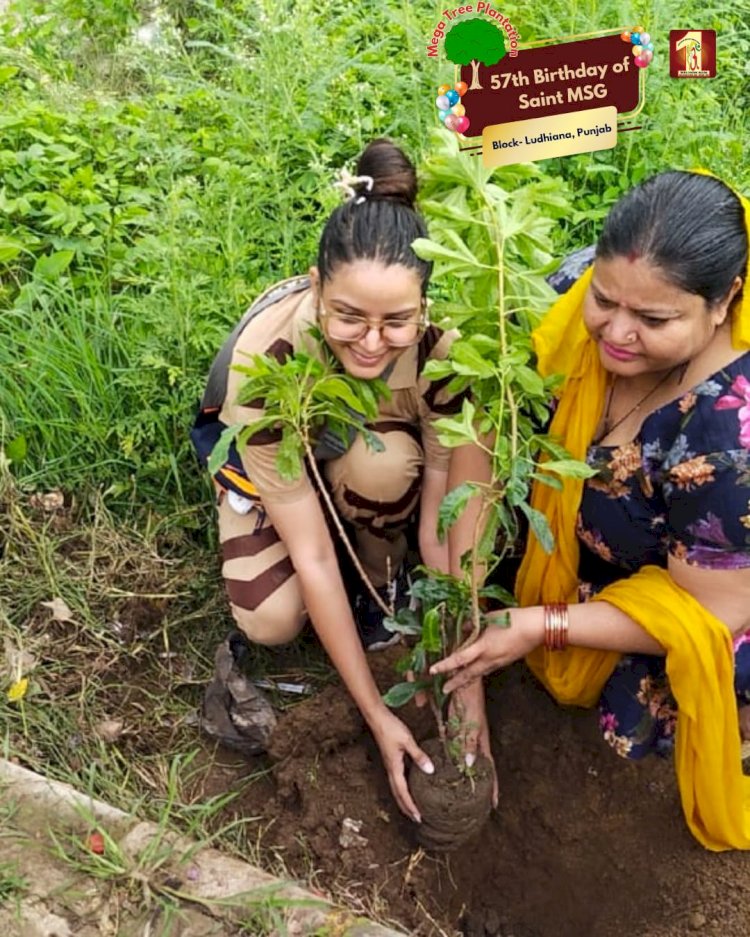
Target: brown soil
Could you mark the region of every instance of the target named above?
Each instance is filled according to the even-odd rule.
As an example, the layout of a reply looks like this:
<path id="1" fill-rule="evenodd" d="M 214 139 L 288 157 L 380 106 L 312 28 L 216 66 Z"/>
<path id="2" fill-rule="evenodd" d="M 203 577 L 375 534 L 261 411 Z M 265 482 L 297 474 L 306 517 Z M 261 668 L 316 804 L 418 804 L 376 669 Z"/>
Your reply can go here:
<path id="1" fill-rule="evenodd" d="M 396 923 L 415 937 L 683 937 L 692 933 L 738 937 L 750 933 L 750 853 L 709 854 L 692 839 L 682 817 L 671 761 L 648 760 L 638 764 L 620 759 L 600 740 L 594 712 L 558 708 L 520 665 L 488 682 L 488 704 L 501 801 L 484 828 L 454 853 L 436 856 L 417 848 L 414 825 L 397 811 L 377 751 L 346 691 L 334 684 L 286 713 L 273 746 L 273 770 L 262 757 L 249 761 L 208 749 L 184 790 L 189 800 L 240 788 L 242 793 L 226 809 L 251 819 L 269 869 L 314 882 L 342 902 Z M 216 640 L 223 636 L 223 596 L 205 576 L 205 556 L 193 564 L 164 559 L 120 527 L 101 523 L 84 530 L 71 525 L 68 512 L 31 511 L 33 524 L 56 551 L 40 554 L 0 499 L 0 552 L 5 546 L 5 577 L 0 595 L 23 625 L 24 642 L 37 659 L 29 714 L 59 708 L 61 725 L 31 735 L 11 726 L 11 748 L 33 768 L 85 784 L 101 754 L 100 720 L 121 720 L 123 732 L 110 744 L 157 798 L 165 783 L 164 755 L 196 747 L 196 727 L 185 718 L 199 700 Z M 82 614 L 74 607 L 76 623 L 57 621 L 37 600 L 54 598 L 40 556 L 79 586 L 97 630 L 84 627 Z M 420 742 L 434 734 L 430 713 L 410 706 L 400 712 Z M 396 652 L 371 657 L 374 674 L 383 688 L 393 683 Z M 319 682 L 320 676 L 302 670 L 301 659 L 288 661 L 290 670 L 270 669 L 280 679 Z M 20 586 L 21 579 L 42 583 L 31 601 Z M 168 607 L 170 624 L 168 645 L 163 617 Z"/>
<path id="2" fill-rule="evenodd" d="M 491 762 L 481 754 L 469 775 L 460 772 L 453 761 L 447 756 L 440 741 L 433 738 L 421 743 L 421 747 L 430 757 L 436 772 L 429 776 L 412 763 L 408 772 L 408 782 L 412 796 L 420 812 L 421 822 L 415 829 L 417 840 L 426 850 L 448 852 L 460 847 L 479 831 L 489 817 L 492 808 L 493 772 Z"/>
<path id="3" fill-rule="evenodd" d="M 500 804 L 487 825 L 455 853 L 436 857 L 416 848 L 413 824 L 397 812 L 376 750 L 345 690 L 334 685 L 284 715 L 273 749 L 274 779 L 253 784 L 243 793 L 240 805 L 244 815 L 261 815 L 271 821 L 263 840 L 268 858 L 279 855 L 291 872 L 305 878 L 316 871 L 318 884 L 382 915 L 414 935 L 454 935 L 510 937 L 676 937 L 695 932 L 733 937 L 744 937 L 750 929 L 750 854 L 739 853 L 710 854 L 692 839 L 682 818 L 671 761 L 650 759 L 637 764 L 620 759 L 600 740 L 593 711 L 559 709 L 520 665 L 490 681 L 488 696 L 493 744 L 500 785 Z M 434 732 L 428 713 L 408 706 L 401 713 L 420 741 Z M 373 668 L 381 685 L 392 681 L 392 655 L 377 655 Z M 231 784 L 231 768 L 221 782 Z"/>

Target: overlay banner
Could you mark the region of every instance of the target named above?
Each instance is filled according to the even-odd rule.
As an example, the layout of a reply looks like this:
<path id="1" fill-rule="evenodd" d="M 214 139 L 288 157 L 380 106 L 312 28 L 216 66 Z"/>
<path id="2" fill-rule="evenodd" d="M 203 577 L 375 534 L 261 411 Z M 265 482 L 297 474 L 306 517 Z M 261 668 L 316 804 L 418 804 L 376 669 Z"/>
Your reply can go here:
<path id="1" fill-rule="evenodd" d="M 640 70 L 635 64 L 630 45 L 624 43 L 618 33 L 603 37 L 551 44 L 535 48 L 521 50 L 516 57 L 504 56 L 497 64 L 473 70 L 471 65 L 461 67 L 461 78 L 469 87 L 462 100 L 471 128 L 470 137 L 479 136 L 488 126 L 589 110 L 593 107 L 614 107 L 618 114 L 623 115 L 636 110 L 641 102 Z"/>
<path id="2" fill-rule="evenodd" d="M 613 148 L 617 141 L 617 108 L 611 105 L 561 115 L 536 118 L 486 126 L 482 134 L 482 151 L 483 165 L 487 168 Z"/>

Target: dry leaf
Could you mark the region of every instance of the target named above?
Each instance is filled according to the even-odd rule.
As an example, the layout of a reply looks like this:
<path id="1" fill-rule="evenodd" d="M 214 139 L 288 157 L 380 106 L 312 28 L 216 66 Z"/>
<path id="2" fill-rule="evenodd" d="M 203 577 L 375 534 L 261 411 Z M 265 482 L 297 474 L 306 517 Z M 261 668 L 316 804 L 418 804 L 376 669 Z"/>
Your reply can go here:
<path id="1" fill-rule="evenodd" d="M 123 720 L 107 719 L 101 721 L 96 725 L 94 730 L 96 735 L 104 741 L 110 743 L 114 742 L 122 733 L 124 726 Z"/>
<path id="2" fill-rule="evenodd" d="M 41 602 L 41 606 L 51 609 L 53 619 L 62 622 L 73 622 L 73 617 L 72 612 L 64 600 L 59 597 L 55 597 L 50 601 Z"/>
<path id="3" fill-rule="evenodd" d="M 31 507 L 45 511 L 50 513 L 62 509 L 64 505 L 64 495 L 59 489 L 44 493 L 40 493 L 36 492 L 31 495 L 29 500 Z"/>
<path id="4" fill-rule="evenodd" d="M 30 673 L 36 666 L 38 662 L 37 658 L 27 650 L 18 647 L 6 636 L 4 640 L 4 661 L 5 665 L 4 669 L 9 679 L 14 680 L 20 679 L 23 674 Z"/>

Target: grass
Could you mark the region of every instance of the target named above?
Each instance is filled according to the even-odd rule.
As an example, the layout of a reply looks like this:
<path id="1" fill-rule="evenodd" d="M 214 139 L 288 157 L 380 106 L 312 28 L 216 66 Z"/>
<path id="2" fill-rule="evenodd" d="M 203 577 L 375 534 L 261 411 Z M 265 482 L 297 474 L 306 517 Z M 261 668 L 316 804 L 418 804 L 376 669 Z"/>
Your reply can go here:
<path id="1" fill-rule="evenodd" d="M 2 809 L 3 831 L 0 835 L 8 841 L 10 861 L 0 861 L 0 908 L 15 904 L 18 923 L 29 923 L 20 903 L 24 898 L 83 927 L 90 922 L 105 930 L 108 922 L 118 931 L 167 936 L 196 925 L 195 912 L 216 922 L 211 933 L 262 933 L 286 935 L 290 911 L 328 907 L 317 898 L 296 898 L 284 892 L 285 883 L 259 886 L 222 897 L 206 895 L 202 880 L 207 877 L 209 893 L 214 875 L 220 892 L 228 870 L 212 870 L 204 852 L 223 830 L 207 835 L 203 832 L 221 813 L 233 794 L 209 798 L 193 808 L 192 822 L 185 829 L 188 839 L 176 837 L 171 830 L 175 817 L 171 814 L 181 793 L 179 782 L 179 759 L 175 759 L 166 785 L 171 800 L 163 806 L 158 824 L 147 836 L 133 836 L 142 826 L 125 833 L 125 826 L 115 821 L 116 833 L 87 806 L 77 805 L 74 816 L 52 814 L 43 805 L 27 802 L 19 809 L 6 801 Z M 236 818 L 223 828 L 251 824 L 254 818 Z M 25 876 L 33 869 L 33 882 Z"/>
<path id="2" fill-rule="evenodd" d="M 17 908 L 20 900 L 27 890 L 29 881 L 20 873 L 17 862 L 0 860 L 0 908 L 15 902 Z M 9 827 L 15 813 L 15 804 L 5 801 L 0 807 L 0 828 L 4 832 L 0 832 L 0 839 L 9 835 Z"/>
<path id="3" fill-rule="evenodd" d="M 207 497 L 197 472 L 185 433 L 211 358 L 243 308 L 271 281 L 306 270 L 315 257 L 320 221 L 338 199 L 330 184 L 336 169 L 356 156 L 368 139 L 384 133 L 402 141 L 418 160 L 424 156 L 435 117 L 431 91 L 445 76 L 445 68 L 424 55 L 424 42 L 441 10 L 436 3 L 363 2 L 355 8 L 329 0 L 300 0 L 289 7 L 270 0 L 164 2 L 156 46 L 137 41 L 134 27 L 149 18 L 151 6 L 126 0 L 111 3 L 64 0 L 41 4 L 16 0 L 21 26 L 0 28 L 0 65 L 16 71 L 2 82 L 7 117 L 0 129 L 3 177 L 0 234 L 20 246 L 0 253 L 0 410 L 5 416 L 5 440 L 24 436 L 29 454 L 14 470 L 23 486 L 97 487 L 118 514 L 137 515 L 147 503 L 168 516 Z M 733 42 L 719 42 L 718 75 L 711 81 L 678 81 L 667 77 L 667 31 L 692 15 L 689 7 L 669 0 L 654 10 L 628 3 L 555 1 L 507 11 L 529 39 L 646 19 L 656 45 L 656 64 L 649 69 L 643 129 L 629 134 L 612 150 L 544 162 L 545 171 L 568 182 L 576 196 L 574 212 L 558 226 L 559 252 L 591 241 L 607 208 L 630 184 L 663 167 L 689 168 L 705 163 L 737 186 L 749 187 L 750 173 L 743 155 L 748 93 L 740 61 L 750 49 L 750 28 L 732 3 L 694 4 L 692 14 Z M 200 535 L 210 526 L 201 515 L 182 515 L 181 522 Z"/>
<path id="4" fill-rule="evenodd" d="M 5 753 L 19 755 L 28 766 L 76 786 L 125 810 L 138 806 L 146 816 L 158 819 L 168 803 L 171 818 L 187 830 L 201 794 L 201 777 L 209 768 L 195 761 L 197 741 L 194 716 L 202 688 L 211 673 L 214 647 L 229 627 L 213 564 L 206 565 L 204 550 L 189 543 L 181 529 L 156 525 L 139 533 L 113 518 L 100 500 L 89 506 L 72 506 L 48 513 L 30 506 L 6 474 L 2 505 L 6 546 L 0 558 L 0 610 L 8 671 L 4 676 L 5 687 L 23 675 L 31 681 L 23 699 L 12 703 L 4 691 L 0 699 Z M 288 678 L 314 683 L 330 679 L 328 668 L 302 645 L 283 664 Z M 274 676 L 273 655 L 266 651 L 251 663 L 254 673 Z M 56 621 L 53 611 L 40 603 L 62 597 L 73 620 Z M 246 853 L 249 841 L 235 832 L 235 849 Z"/>
<path id="5" fill-rule="evenodd" d="M 289 879 L 281 859 L 263 856 L 268 820 L 236 805 L 245 790 L 263 777 L 266 768 L 233 763 L 225 772 L 211 753 L 199 745 L 194 714 L 212 667 L 213 648 L 228 626 L 213 571 L 206 572 L 204 550 L 173 540 L 185 532 L 157 526 L 139 534 L 111 516 L 101 500 L 90 506 L 66 506 L 50 513 L 31 505 L 6 475 L 1 498 L 5 547 L 0 556 L 0 608 L 6 667 L 19 667 L 30 682 L 24 698 L 12 703 L 4 690 L 0 697 L 3 755 L 158 825 L 158 836 L 134 861 L 93 817 L 83 826 L 105 838 L 104 855 L 92 853 L 86 835 L 61 832 L 54 835 L 56 859 L 77 875 L 100 879 L 112 905 L 151 914 L 164 932 L 184 901 L 174 877 L 189 866 L 190 854 L 177 854 L 170 838 L 176 830 L 203 846 L 213 845 Z M 318 653 L 302 645 L 283 661 L 284 672 L 275 673 L 272 654 L 262 653 L 251 664 L 254 673 L 318 684 L 330 679 L 330 670 Z M 283 918 L 294 902 L 266 892 L 243 896 L 239 924 L 250 933 L 283 933 Z M 73 620 L 57 621 L 53 610 L 40 604 L 55 597 L 63 598 Z M 13 883 L 21 883 L 11 863 L 0 869 L 9 897 Z M 204 910 L 221 915 L 230 905 L 211 901 Z M 3 674 L 4 688 L 17 675 Z M 14 627 L 12 620 L 25 620 L 24 630 Z M 268 930 L 252 930 L 265 920 Z"/>

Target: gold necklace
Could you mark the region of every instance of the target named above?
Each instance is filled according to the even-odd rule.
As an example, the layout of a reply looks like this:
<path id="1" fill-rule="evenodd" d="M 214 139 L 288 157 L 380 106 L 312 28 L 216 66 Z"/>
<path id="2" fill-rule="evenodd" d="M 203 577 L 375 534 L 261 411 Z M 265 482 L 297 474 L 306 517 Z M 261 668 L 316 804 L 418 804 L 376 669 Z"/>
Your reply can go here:
<path id="1" fill-rule="evenodd" d="M 625 413 L 625 414 L 611 425 L 609 420 L 617 379 L 617 375 L 615 375 L 611 384 L 606 407 L 603 419 L 603 427 L 601 432 L 592 441 L 593 444 L 597 444 L 604 438 L 610 434 L 630 417 L 634 413 L 638 411 L 642 406 L 658 389 L 664 385 L 680 366 L 675 366 L 661 377 L 658 382 Z"/>

